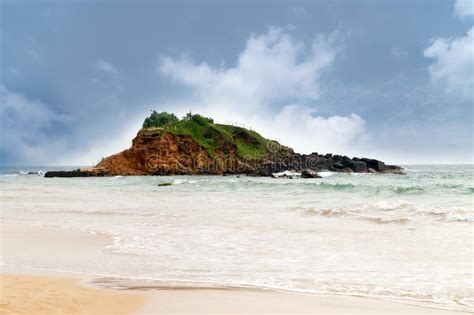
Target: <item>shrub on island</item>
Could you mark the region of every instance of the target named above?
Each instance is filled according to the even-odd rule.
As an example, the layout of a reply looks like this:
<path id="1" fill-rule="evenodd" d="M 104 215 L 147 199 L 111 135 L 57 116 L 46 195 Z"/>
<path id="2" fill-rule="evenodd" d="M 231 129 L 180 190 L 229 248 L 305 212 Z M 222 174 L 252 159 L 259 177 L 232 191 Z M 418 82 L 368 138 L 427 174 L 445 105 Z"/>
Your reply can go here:
<path id="1" fill-rule="evenodd" d="M 154 109 L 153 111 L 149 117 L 145 118 L 143 125 L 143 128 L 162 127 L 166 125 L 173 124 L 174 124 L 180 121 L 179 120 L 174 114 L 165 112 L 157 113 Z"/>

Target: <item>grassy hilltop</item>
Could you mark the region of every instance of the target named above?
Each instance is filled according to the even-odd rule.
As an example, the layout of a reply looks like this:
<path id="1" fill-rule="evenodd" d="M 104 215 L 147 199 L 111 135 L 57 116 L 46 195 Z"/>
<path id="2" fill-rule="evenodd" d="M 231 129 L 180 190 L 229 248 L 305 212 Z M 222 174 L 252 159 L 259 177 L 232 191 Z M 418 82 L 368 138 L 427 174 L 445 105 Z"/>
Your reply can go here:
<path id="1" fill-rule="evenodd" d="M 171 133 L 175 135 L 189 135 L 202 147 L 208 152 L 211 157 L 215 157 L 216 151 L 224 152 L 228 151 L 232 148 L 236 148 L 237 155 L 241 158 L 262 158 L 268 155 L 274 141 L 265 138 L 255 131 L 231 125 L 219 124 L 214 123 L 213 119 L 190 113 L 181 119 L 179 119 L 173 114 L 164 112 L 158 113 L 154 110 L 150 116 L 145 119 L 142 130 L 144 134 L 155 132 L 159 130 Z M 278 153 L 272 151 L 273 154 Z"/>

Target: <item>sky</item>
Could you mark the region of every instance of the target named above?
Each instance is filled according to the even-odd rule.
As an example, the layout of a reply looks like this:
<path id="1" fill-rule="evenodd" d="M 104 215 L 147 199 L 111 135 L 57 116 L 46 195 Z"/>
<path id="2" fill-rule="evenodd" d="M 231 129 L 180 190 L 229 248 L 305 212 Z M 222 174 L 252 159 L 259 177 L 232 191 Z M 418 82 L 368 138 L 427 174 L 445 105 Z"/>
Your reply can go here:
<path id="1" fill-rule="evenodd" d="M 213 118 L 219 123 L 234 122 L 245 125 L 302 153 L 320 152 L 370 157 L 397 164 L 454 163 L 473 163 L 474 19 L 474 0 L 423 0 L 255 1 L 11 1 L 0 0 L 0 165 L 93 165 L 103 157 L 128 148 L 150 110 L 175 112 L 180 117 L 190 110 Z"/>

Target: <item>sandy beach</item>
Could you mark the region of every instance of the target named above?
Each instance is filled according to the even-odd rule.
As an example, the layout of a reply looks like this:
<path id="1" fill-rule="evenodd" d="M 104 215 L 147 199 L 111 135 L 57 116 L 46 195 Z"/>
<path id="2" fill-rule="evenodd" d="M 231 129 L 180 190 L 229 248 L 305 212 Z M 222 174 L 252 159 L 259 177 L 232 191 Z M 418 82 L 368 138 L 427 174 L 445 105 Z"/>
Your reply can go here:
<path id="1" fill-rule="evenodd" d="M 123 292 L 93 288 L 74 278 L 44 276 L 4 275 L 0 277 L 2 284 L 0 309 L 2 314 L 139 314 L 143 315 L 148 314 L 460 314 L 456 312 L 444 311 L 378 300 L 352 297 L 320 296 L 313 296 L 271 291 L 236 289 L 223 290 L 217 289 L 187 289 L 163 288 L 159 290 L 145 291 Z"/>
<path id="2" fill-rule="evenodd" d="M 2 275 L 0 279 L 2 283 L 1 288 L 1 299 L 0 310 L 2 314 L 22 314 L 26 315 L 31 314 L 130 314 L 137 310 L 144 303 L 145 297 L 135 294 L 120 293 L 113 291 L 87 287 L 79 284 L 77 279 L 57 277 L 28 276 L 24 275 Z"/>
<path id="3" fill-rule="evenodd" d="M 100 278 L 92 275 L 73 274 L 62 271 L 31 269 L 21 266 L 2 265 L 0 310 L 2 314 L 192 314 L 230 314 L 272 314 L 276 313 L 293 314 L 382 314 L 460 314 L 460 312 L 446 311 L 368 298 L 343 296 L 308 295 L 267 290 L 238 288 L 209 288 L 194 286 L 153 285 L 148 283 L 140 286 L 132 285 L 125 289 L 121 287 L 115 290 L 99 288 Z M 35 255 L 50 255 L 54 252 L 59 262 L 68 257 L 72 260 L 77 253 L 98 251 L 112 241 L 107 237 L 84 232 L 70 231 L 49 227 L 34 227 L 23 225 L 10 225 L 2 224 L 2 257 L 29 255 L 34 260 Z"/>

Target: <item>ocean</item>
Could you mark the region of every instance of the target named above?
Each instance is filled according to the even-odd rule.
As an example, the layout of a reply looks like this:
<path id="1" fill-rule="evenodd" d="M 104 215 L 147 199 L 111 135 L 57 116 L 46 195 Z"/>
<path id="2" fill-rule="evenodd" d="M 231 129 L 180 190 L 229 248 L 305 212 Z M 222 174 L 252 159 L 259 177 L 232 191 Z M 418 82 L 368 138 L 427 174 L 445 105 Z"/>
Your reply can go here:
<path id="1" fill-rule="evenodd" d="M 34 261 L 2 255 L 0 262 L 5 266 L 17 266 L 91 275 L 106 279 L 114 279 L 116 285 L 139 281 L 150 283 L 169 281 L 190 284 L 268 288 L 299 292 L 362 296 L 419 303 L 446 309 L 474 310 L 474 255 L 473 245 L 474 195 L 474 165 L 406 165 L 406 175 L 321 173 L 325 177 L 318 179 L 280 179 L 239 176 L 204 176 L 69 178 L 44 178 L 42 172 L 56 167 L 32 167 L 0 168 L 1 206 L 2 222 L 56 227 L 109 235 L 114 243 L 97 252 L 77 256 L 74 260 L 56 261 L 53 256 L 39 257 Z M 39 174 L 26 174 L 37 170 Z M 171 186 L 158 186 L 169 182 Z"/>

